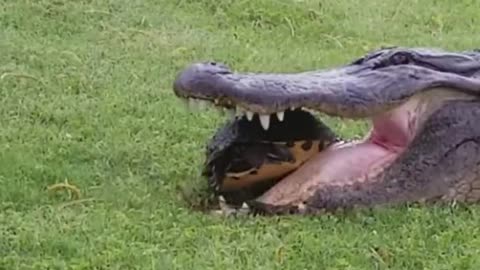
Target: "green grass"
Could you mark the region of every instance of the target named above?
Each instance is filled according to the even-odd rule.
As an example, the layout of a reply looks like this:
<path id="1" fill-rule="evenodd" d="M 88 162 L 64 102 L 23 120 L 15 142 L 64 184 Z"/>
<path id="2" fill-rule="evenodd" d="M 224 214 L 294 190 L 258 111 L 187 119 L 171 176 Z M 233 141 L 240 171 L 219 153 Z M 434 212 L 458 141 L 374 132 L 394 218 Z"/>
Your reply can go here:
<path id="1" fill-rule="evenodd" d="M 216 113 L 193 114 L 185 111 L 173 94 L 171 84 L 177 72 L 190 62 L 213 59 L 224 62 L 237 70 L 260 71 L 302 71 L 346 63 L 370 50 L 386 45 L 427 46 L 458 50 L 480 47 L 480 2 L 475 0 L 386 0 L 356 1 L 190 0 L 5 0 L 0 5 L 0 269 L 336 269 L 477 269 L 480 265 L 480 209 L 473 206 L 469 208 L 413 208 L 401 207 L 358 212 L 340 216 L 262 218 L 222 218 L 190 210 L 181 193 L 191 185 L 199 185 L 204 143 L 224 119 Z M 81 190 L 80 201 L 73 202 L 67 191 L 48 192 L 47 187 L 66 180 Z M 339 133 L 349 137 L 363 132 L 366 125 L 331 121 Z"/>

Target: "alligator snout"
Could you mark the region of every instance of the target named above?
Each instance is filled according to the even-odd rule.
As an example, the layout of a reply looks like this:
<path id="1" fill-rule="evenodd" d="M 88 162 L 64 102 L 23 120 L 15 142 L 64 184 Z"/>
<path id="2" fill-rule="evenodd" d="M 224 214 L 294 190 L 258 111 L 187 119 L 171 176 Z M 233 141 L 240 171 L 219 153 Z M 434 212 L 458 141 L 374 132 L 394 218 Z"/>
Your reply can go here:
<path id="1" fill-rule="evenodd" d="M 212 61 L 202 62 L 193 64 L 187 67 L 181 72 L 177 76 L 174 82 L 173 88 L 175 93 L 179 96 L 184 96 L 185 92 L 189 92 L 193 89 L 208 89 L 212 81 L 218 82 L 220 81 L 218 77 L 220 75 L 224 75 L 231 74 L 231 71 L 225 64 Z"/>

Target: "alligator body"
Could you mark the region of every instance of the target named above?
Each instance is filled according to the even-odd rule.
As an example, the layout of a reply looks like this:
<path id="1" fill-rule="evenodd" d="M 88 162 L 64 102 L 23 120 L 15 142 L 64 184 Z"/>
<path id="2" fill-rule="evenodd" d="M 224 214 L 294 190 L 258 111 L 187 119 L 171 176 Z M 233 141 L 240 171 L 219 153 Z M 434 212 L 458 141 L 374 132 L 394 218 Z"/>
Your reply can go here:
<path id="1" fill-rule="evenodd" d="M 204 174 L 213 192 L 224 197 L 228 203 L 235 205 L 247 204 L 251 211 L 268 214 L 312 214 L 356 207 L 370 207 L 380 205 L 394 205 L 413 202 L 451 202 L 478 203 L 480 199 L 480 51 L 452 52 L 438 49 L 393 47 L 374 51 L 345 65 L 314 71 L 281 74 L 234 72 L 225 65 L 213 62 L 194 63 L 180 72 L 174 83 L 174 93 L 180 98 L 191 103 L 207 104 L 236 112 L 235 116 L 219 129 L 207 145 Z M 345 142 L 317 117 L 317 113 L 342 118 L 371 120 L 372 128 L 362 139 Z"/>

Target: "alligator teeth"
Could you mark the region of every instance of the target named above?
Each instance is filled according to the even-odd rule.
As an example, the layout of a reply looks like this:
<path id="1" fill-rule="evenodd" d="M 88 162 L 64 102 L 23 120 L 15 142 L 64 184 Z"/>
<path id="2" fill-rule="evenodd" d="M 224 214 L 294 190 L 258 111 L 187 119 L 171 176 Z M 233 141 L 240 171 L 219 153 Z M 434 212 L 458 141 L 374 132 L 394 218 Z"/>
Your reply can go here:
<path id="1" fill-rule="evenodd" d="M 270 115 L 259 115 L 260 122 L 262 126 L 265 129 L 263 130 L 268 130 L 270 123 Z"/>
<path id="2" fill-rule="evenodd" d="M 243 202 L 243 203 L 240 208 L 240 209 L 237 210 L 237 214 L 240 215 L 248 215 L 250 212 L 250 207 L 246 204 L 248 203 Z"/>
<path id="3" fill-rule="evenodd" d="M 250 111 L 246 111 L 246 115 L 248 120 L 251 121 L 253 119 L 254 113 Z"/>
<path id="4" fill-rule="evenodd" d="M 243 203 L 241 207 L 237 209 L 236 207 L 228 205 L 225 200 L 226 199 L 222 196 L 221 195 L 218 199 L 219 205 L 220 210 L 214 210 L 212 213 L 216 215 L 230 217 L 230 216 L 234 217 L 247 216 L 250 214 L 250 210 L 249 206 L 245 203 Z"/>
<path id="5" fill-rule="evenodd" d="M 279 121 L 282 122 L 284 119 L 284 113 L 282 110 L 281 112 L 277 112 L 276 114 Z"/>
<path id="6" fill-rule="evenodd" d="M 312 114 L 316 113 L 314 112 L 316 111 L 303 107 L 302 106 L 301 110 L 308 112 Z"/>
<path id="7" fill-rule="evenodd" d="M 226 201 L 224 197 L 222 196 L 221 195 L 218 199 L 220 211 L 220 213 L 226 215 L 230 215 L 235 212 L 235 209 L 226 203 Z"/>
<path id="8" fill-rule="evenodd" d="M 224 197 L 220 195 L 218 198 L 218 200 L 221 206 L 222 205 L 223 206 L 226 202 L 225 198 Z"/>

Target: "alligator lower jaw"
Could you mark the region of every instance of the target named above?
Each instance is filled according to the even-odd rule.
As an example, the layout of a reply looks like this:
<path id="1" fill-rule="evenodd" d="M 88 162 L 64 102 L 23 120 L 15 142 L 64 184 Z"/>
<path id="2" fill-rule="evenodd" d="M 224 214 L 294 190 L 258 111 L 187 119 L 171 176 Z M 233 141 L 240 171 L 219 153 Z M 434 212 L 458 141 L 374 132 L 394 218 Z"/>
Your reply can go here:
<path id="1" fill-rule="evenodd" d="M 328 186 L 346 186 L 365 183 L 369 181 L 374 181 L 378 176 L 382 172 L 393 163 L 396 159 L 406 148 L 397 146 L 390 148 L 388 147 L 389 143 L 385 141 L 381 144 L 376 143 L 374 135 L 364 140 L 360 141 L 344 143 L 344 142 L 334 144 L 311 158 L 296 170 L 282 179 L 260 196 L 254 200 L 268 205 L 285 206 L 299 206 L 313 196 L 314 192 Z"/>
<path id="2" fill-rule="evenodd" d="M 297 169 L 282 179 L 259 197 L 254 200 L 268 205 L 285 206 L 299 206 L 313 195 L 315 191 L 331 185 L 345 186 L 372 181 L 395 161 L 398 156 L 405 151 L 413 139 L 418 128 L 422 107 L 418 100 L 414 99 L 388 112 L 372 118 L 372 129 L 360 140 L 348 142 L 339 142 L 331 145 L 322 151 L 314 155 Z"/>
<path id="3" fill-rule="evenodd" d="M 369 181 L 375 178 L 395 161 L 398 156 L 407 148 L 429 113 L 438 108 L 437 102 L 431 102 L 428 96 L 418 95 L 404 103 L 386 112 L 371 117 L 372 128 L 368 134 L 361 140 L 345 143 L 341 142 L 333 144 L 327 148 L 310 156 L 308 160 L 294 168 L 287 174 L 277 181 L 254 201 L 271 205 L 299 205 L 310 197 L 315 190 L 322 189 L 322 186 L 338 185 L 342 186 Z M 266 121 L 264 117 L 257 117 L 252 113 L 243 112 L 250 121 L 258 121 L 264 129 L 269 131 L 275 128 L 275 124 L 279 121 L 271 121 L 271 117 L 277 117 L 272 114 Z M 281 112 L 278 118 L 288 120 L 287 116 L 291 111 Z"/>

